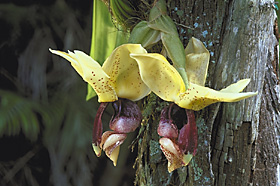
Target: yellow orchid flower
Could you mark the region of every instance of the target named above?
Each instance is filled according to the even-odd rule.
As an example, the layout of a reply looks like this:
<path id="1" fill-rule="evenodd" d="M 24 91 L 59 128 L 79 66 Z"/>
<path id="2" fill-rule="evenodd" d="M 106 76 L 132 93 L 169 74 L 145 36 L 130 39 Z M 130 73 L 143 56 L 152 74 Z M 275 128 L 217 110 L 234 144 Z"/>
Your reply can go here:
<path id="1" fill-rule="evenodd" d="M 177 104 L 176 107 L 173 103 L 162 110 L 161 117 L 158 127 L 158 134 L 163 137 L 159 141 L 161 149 L 168 161 L 168 171 L 171 172 L 174 170 L 183 166 L 187 166 L 192 158 L 196 154 L 197 148 L 197 129 L 193 110 L 199 110 L 215 102 L 231 102 L 238 101 L 258 94 L 255 92 L 240 93 L 249 83 L 251 79 L 243 79 L 219 91 L 204 87 L 206 77 L 207 73 L 210 55 L 208 51 L 198 39 L 192 38 L 185 50 L 186 58 L 186 70 L 189 84 L 187 90 L 182 78 L 176 69 L 168 62 L 164 56 L 155 53 L 145 54 L 130 54 L 137 62 L 139 66 L 141 78 L 148 87 L 163 100 L 173 102 Z M 186 112 L 188 124 L 184 124 L 182 128 L 178 130 L 176 125 L 176 118 L 171 114 L 180 111 L 180 109 Z"/>
<path id="2" fill-rule="evenodd" d="M 84 80 L 89 83 L 96 92 L 98 96 L 98 102 L 112 102 L 118 100 L 118 98 L 124 98 L 129 99 L 133 101 L 139 100 L 146 96 L 150 91 L 148 87 L 144 84 L 140 76 L 138 66 L 135 60 L 129 56 L 131 53 L 142 54 L 148 53 L 140 44 L 125 44 L 116 48 L 103 64 L 102 66 L 88 55 L 81 51 L 75 50 L 74 53 L 70 51 L 67 53 L 55 50 L 50 49 L 51 52 L 60 56 L 64 58 L 70 62 L 73 67 L 80 75 Z"/>
<path id="3" fill-rule="evenodd" d="M 244 79 L 237 82 L 224 89 L 217 91 L 210 88 L 204 87 L 209 60 L 209 53 L 200 41 L 194 38 L 193 37 L 186 49 L 186 53 L 187 65 L 186 65 L 189 82 L 189 88 L 186 90 L 184 83 L 180 75 L 173 66 L 169 63 L 165 57 L 160 54 L 155 53 L 135 54 L 130 54 L 130 56 L 136 60 L 139 66 L 141 78 L 148 87 L 163 100 L 173 102 L 183 108 L 197 111 L 211 104 L 218 102 L 235 102 L 256 95 L 258 92 L 252 92 L 240 93 L 249 83 L 251 79 Z"/>
<path id="4" fill-rule="evenodd" d="M 142 118 L 141 112 L 136 103 L 133 102 L 141 99 L 151 92 L 150 91 L 149 87 L 142 81 L 136 60 L 130 57 L 130 53 L 143 54 L 148 52 L 139 44 L 125 44 L 116 48 L 106 60 L 101 67 L 99 63 L 83 52 L 76 50 L 73 52 L 68 51 L 68 53 L 50 49 L 51 52 L 64 58 L 70 62 L 73 67 L 83 79 L 93 87 L 98 96 L 98 101 L 101 102 L 94 121 L 92 146 L 94 151 L 99 158 L 103 149 L 108 157 L 112 160 L 116 167 L 119 152 L 119 148 L 125 139 L 126 137 L 126 133 L 132 132 L 140 125 Z M 110 128 L 114 131 L 109 131 L 102 133 L 102 116 L 109 102 L 111 101 L 115 112 L 110 122 Z"/>

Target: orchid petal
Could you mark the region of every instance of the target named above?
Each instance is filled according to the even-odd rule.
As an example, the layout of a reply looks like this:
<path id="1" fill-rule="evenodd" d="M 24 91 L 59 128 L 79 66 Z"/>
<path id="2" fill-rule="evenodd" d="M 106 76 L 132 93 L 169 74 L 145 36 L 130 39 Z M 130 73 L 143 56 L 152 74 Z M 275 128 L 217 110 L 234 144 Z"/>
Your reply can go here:
<path id="1" fill-rule="evenodd" d="M 137 62 L 132 58 L 130 57 L 130 53 L 144 54 L 148 52 L 139 44 L 125 44 L 115 49 L 108 59 L 103 63 L 102 69 L 110 76 L 110 80 L 119 98 L 125 98 L 129 99 L 133 101 L 139 100 L 146 96 L 151 90 L 145 85 L 140 76 Z"/>
<path id="2" fill-rule="evenodd" d="M 125 134 L 115 133 L 117 132 L 111 131 L 106 131 L 108 132 L 104 132 L 102 136 L 102 140 L 100 146 L 101 147 L 102 147 L 106 154 L 113 162 L 114 166 L 116 166 L 118 158 L 120 147 L 120 146 L 124 141 L 125 140 L 127 135 Z"/>
<path id="3" fill-rule="evenodd" d="M 80 75 L 83 79 L 91 85 L 96 92 L 98 96 L 99 100 L 97 101 L 102 102 L 110 102 L 114 101 L 118 99 L 110 81 L 110 77 L 104 72 L 99 64 L 89 56 L 83 52 L 75 50 L 73 54 L 70 50 L 68 54 L 64 52 L 59 51 L 50 49 L 51 52 L 60 56 L 64 58 L 69 61 L 74 68 Z"/>
<path id="4" fill-rule="evenodd" d="M 197 147 L 198 133 L 196 123 L 194 112 L 194 111 L 185 109 L 188 119 L 188 123 L 183 126 L 180 130 L 178 140 L 177 142 L 183 154 L 187 154 L 191 153 L 194 157 L 195 153 L 196 155 Z"/>
<path id="5" fill-rule="evenodd" d="M 186 59 L 186 69 L 188 77 L 190 82 L 193 83 L 204 86 L 206 78 L 209 62 L 210 56 L 209 52 L 205 47 L 201 41 L 193 37 L 192 37 L 187 46 L 185 49 Z"/>
<path id="6" fill-rule="evenodd" d="M 236 83 L 234 83 L 225 88 L 219 91 L 222 92 L 233 93 L 237 93 L 243 91 L 244 88 L 249 84 L 250 80 L 251 79 L 244 79 L 240 80 Z"/>
<path id="7" fill-rule="evenodd" d="M 168 161 L 168 171 L 171 172 L 176 169 L 181 167 L 184 166 L 183 157 L 183 156 L 180 150 L 178 145 L 170 139 L 168 138 L 161 138 L 159 141 L 161 149 L 165 156 Z"/>
<path id="8" fill-rule="evenodd" d="M 186 90 L 181 77 L 174 67 L 160 54 L 131 54 L 132 58 L 136 59 L 140 69 L 140 74 L 143 80 L 151 90 L 161 98 L 166 101 L 172 101 L 179 105 L 180 107 L 192 110 L 199 110 L 213 103 L 220 102 L 234 102 L 239 101 L 243 99 L 248 98 L 257 94 L 257 92 L 237 93 L 242 91 L 249 82 L 249 79 L 242 80 L 226 88 L 221 91 L 217 91 L 200 85 L 195 84 L 190 82 L 187 90 Z"/>
<path id="9" fill-rule="evenodd" d="M 148 87 L 161 98 L 167 101 L 173 101 L 178 97 L 179 93 L 184 92 L 185 90 L 185 86 L 183 81 L 180 75 L 174 67 L 170 65 L 168 61 L 165 58 L 165 57 L 159 54 L 153 53 L 149 53 L 151 54 L 131 54 L 130 56 L 136 60 L 139 66 L 141 78 Z"/>
<path id="10" fill-rule="evenodd" d="M 105 110 L 108 104 L 109 103 L 101 103 L 97 111 L 94 121 L 92 137 L 92 146 L 94 151 L 98 158 L 101 154 L 101 148 L 99 146 L 101 142 L 102 136 L 103 125 L 102 124 L 102 117 Z"/>
<path id="11" fill-rule="evenodd" d="M 257 92 L 236 93 L 221 91 L 217 91 L 210 88 L 205 87 L 198 85 L 190 83 L 189 85 L 189 89 L 185 92 L 180 94 L 178 98 L 175 102 L 177 104 L 181 107 L 184 108 L 194 110 L 199 110 L 211 104 L 218 102 L 234 102 L 257 95 Z M 228 89 L 231 90 L 231 88 Z M 234 84 L 233 87 L 235 86 Z"/>

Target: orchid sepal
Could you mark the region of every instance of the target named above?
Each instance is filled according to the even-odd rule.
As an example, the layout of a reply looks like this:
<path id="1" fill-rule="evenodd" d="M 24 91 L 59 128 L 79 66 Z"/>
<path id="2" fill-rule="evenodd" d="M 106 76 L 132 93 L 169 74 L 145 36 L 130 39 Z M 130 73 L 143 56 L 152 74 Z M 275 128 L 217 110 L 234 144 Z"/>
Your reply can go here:
<path id="1" fill-rule="evenodd" d="M 223 90 L 219 91 L 189 82 L 189 86 L 187 90 L 186 90 L 181 77 L 174 67 L 171 65 L 169 63 L 162 55 L 153 53 L 147 54 L 131 54 L 130 56 L 136 60 L 139 66 L 140 72 L 142 79 L 147 86 L 157 95 L 162 99 L 166 101 L 174 102 L 183 108 L 198 111 L 209 105 L 218 102 L 234 102 L 257 95 L 257 92 L 238 93 L 245 88 L 244 85 L 247 85 L 248 80 L 241 80 L 234 85 L 231 85 Z M 236 91 L 232 90 L 236 88 Z"/>
<path id="2" fill-rule="evenodd" d="M 199 40 L 193 37 L 192 37 L 189 42 L 185 50 L 186 66 L 186 70 L 188 75 L 189 81 L 195 84 L 200 85 L 204 87 L 207 74 L 209 63 L 210 55 L 209 51 L 205 48 L 204 44 Z"/>
<path id="3" fill-rule="evenodd" d="M 185 92 L 180 94 L 179 96 L 174 102 L 181 107 L 184 108 L 197 111 L 202 109 L 211 104 L 218 102 L 235 102 L 254 96 L 258 94 L 258 92 L 249 92 L 239 93 L 238 90 L 235 92 L 226 92 L 227 88 L 226 87 L 224 91 L 217 91 L 213 89 L 206 87 L 190 83 L 189 85 L 189 89 Z M 240 80 L 235 84 L 243 84 L 244 80 Z"/>
<path id="4" fill-rule="evenodd" d="M 148 52 L 139 44 L 123 44 L 115 49 L 112 53 L 106 60 L 101 67 L 99 63 L 94 60 L 89 56 L 82 51 L 74 50 L 74 52 L 68 51 L 68 53 L 63 52 L 55 50 L 49 49 L 52 53 L 60 56 L 64 58 L 70 62 L 73 67 L 83 79 L 85 81 L 90 84 L 97 94 L 99 102 L 112 102 L 118 100 L 118 98 L 125 98 L 134 101 L 141 99 L 150 93 L 150 89 L 144 83 L 140 77 L 138 65 L 136 61 L 132 58 L 130 56 L 131 53 L 143 54 Z"/>

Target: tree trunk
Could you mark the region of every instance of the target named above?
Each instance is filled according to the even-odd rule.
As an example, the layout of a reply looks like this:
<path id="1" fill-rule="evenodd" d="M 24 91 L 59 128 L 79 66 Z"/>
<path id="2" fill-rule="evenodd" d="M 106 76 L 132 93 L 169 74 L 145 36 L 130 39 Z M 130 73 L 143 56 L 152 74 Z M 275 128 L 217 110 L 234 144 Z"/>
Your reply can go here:
<path id="1" fill-rule="evenodd" d="M 279 73 L 278 58 L 278 44 L 275 33 L 276 14 L 274 8 L 274 1 L 270 0 L 218 0 L 209 2 L 205 0 L 171 0 L 167 2 L 170 15 L 176 23 L 180 37 L 185 47 L 189 39 L 193 36 L 203 41 L 211 55 L 206 85 L 217 90 L 245 78 L 252 79 L 245 91 L 258 91 L 258 95 L 254 97 L 235 103 L 217 103 L 195 113 L 198 130 L 198 151 L 196 155 L 187 167 L 178 169 L 169 174 L 167 170 L 167 162 L 160 149 L 158 142 L 159 138 L 156 130 L 160 112 L 164 105 L 160 99 L 153 95 L 149 96 L 144 106 L 144 115 L 145 121 L 138 135 L 138 156 L 135 163 L 137 170 L 135 184 L 140 185 L 269 185 L 275 185 L 280 181 L 277 173 L 279 164 L 278 129 L 280 125 L 279 86 L 278 77 Z"/>

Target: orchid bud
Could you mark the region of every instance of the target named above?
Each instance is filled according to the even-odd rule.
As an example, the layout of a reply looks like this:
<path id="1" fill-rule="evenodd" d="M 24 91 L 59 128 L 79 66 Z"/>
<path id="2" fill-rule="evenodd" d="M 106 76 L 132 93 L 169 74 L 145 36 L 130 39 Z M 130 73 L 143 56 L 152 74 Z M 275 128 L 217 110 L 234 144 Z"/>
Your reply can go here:
<path id="1" fill-rule="evenodd" d="M 113 103 L 114 112 L 115 112 L 110 122 L 110 129 L 120 133 L 127 133 L 135 131 L 136 128 L 139 127 L 142 120 L 142 116 L 141 111 L 137 104 L 127 99 L 119 99 Z"/>

